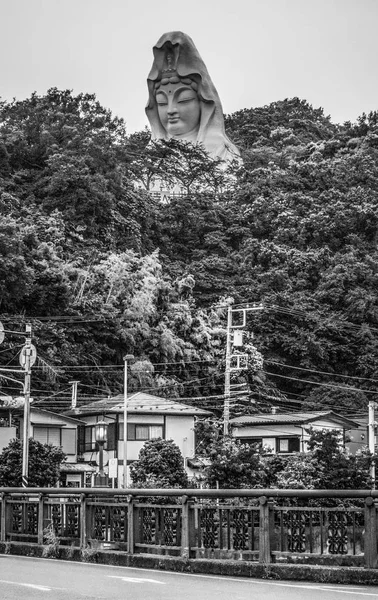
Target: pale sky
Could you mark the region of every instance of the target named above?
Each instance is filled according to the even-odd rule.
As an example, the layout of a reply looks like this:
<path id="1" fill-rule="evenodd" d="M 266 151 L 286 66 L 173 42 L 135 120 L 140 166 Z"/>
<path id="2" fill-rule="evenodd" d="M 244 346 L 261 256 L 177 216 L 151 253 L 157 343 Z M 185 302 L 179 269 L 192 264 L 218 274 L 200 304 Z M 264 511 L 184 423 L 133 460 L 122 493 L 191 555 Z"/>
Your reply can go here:
<path id="1" fill-rule="evenodd" d="M 378 109 L 378 83 L 377 70 L 378 48 L 378 0 L 185 0 L 0 0 L 0 98 L 7 100 L 28 98 L 34 90 L 42 96 L 49 88 L 70 89 L 75 94 L 82 92 L 95 93 L 100 103 L 116 115 L 125 119 L 128 133 L 143 129 L 147 123 L 144 110 L 147 100 L 146 79 L 152 64 L 152 47 L 163 33 L 179 29 L 191 36 L 206 65 L 220 96 L 224 112 L 228 114 L 241 109 L 261 106 L 295 96 L 306 100 L 316 108 L 322 107 L 335 123 L 354 120 L 362 113 Z"/>

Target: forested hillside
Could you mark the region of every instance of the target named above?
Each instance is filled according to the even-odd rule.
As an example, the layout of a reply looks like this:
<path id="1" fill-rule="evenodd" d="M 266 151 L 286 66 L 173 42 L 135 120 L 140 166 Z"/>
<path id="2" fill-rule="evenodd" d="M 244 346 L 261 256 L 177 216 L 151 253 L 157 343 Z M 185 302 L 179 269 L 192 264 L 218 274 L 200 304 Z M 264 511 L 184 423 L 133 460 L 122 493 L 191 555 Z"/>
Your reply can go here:
<path id="1" fill-rule="evenodd" d="M 56 409 L 68 407 L 70 380 L 80 380 L 78 401 L 121 392 L 123 383 L 123 355 L 132 353 L 130 388 L 184 398 L 201 406 L 221 411 L 224 375 L 226 305 L 233 297 L 235 305 L 262 302 L 263 310 L 248 317 L 250 357 L 256 348 L 265 357 L 263 370 L 251 359 L 251 368 L 232 383 L 245 385 L 246 394 L 232 406 L 233 412 L 267 410 L 273 405 L 318 408 L 329 405 L 342 412 L 365 410 L 368 401 L 377 398 L 378 369 L 377 238 L 378 212 L 378 112 L 362 115 L 355 123 L 333 124 L 323 112 L 296 98 L 253 109 L 245 109 L 226 117 L 227 131 L 242 152 L 243 166 L 234 165 L 226 173 L 200 149 L 174 143 L 149 144 L 148 131 L 128 136 L 125 124 L 101 106 L 93 95 L 74 96 L 71 92 L 50 89 L 44 97 L 34 95 L 22 102 L 0 103 L 0 317 L 7 331 L 0 349 L 1 366 L 16 366 L 23 337 L 10 331 L 23 331 L 26 322 L 31 322 L 38 359 L 32 372 L 32 393 L 36 403 Z M 149 191 L 155 180 L 178 184 L 186 193 L 164 204 Z M 2 379 L 0 392 L 15 395 L 20 391 L 12 381 Z"/>

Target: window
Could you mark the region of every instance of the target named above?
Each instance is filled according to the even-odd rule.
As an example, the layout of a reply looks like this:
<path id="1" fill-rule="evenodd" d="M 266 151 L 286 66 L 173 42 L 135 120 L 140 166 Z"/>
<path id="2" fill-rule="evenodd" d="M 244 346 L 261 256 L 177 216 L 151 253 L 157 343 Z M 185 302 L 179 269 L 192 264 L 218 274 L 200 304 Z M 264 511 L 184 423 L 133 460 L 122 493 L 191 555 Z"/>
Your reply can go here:
<path id="1" fill-rule="evenodd" d="M 158 438 L 164 438 L 164 430 L 163 425 L 156 425 L 129 423 L 127 425 L 127 439 L 130 441 L 145 441 Z M 119 440 L 124 440 L 123 431 L 123 423 L 119 423 Z"/>
<path id="2" fill-rule="evenodd" d="M 261 448 L 262 446 L 262 438 L 252 437 L 237 437 L 239 438 L 235 438 L 243 444 L 256 445 L 256 446 Z"/>
<path id="3" fill-rule="evenodd" d="M 150 429 L 148 425 L 135 425 L 135 430 L 134 439 L 137 440 L 149 440 L 150 438 Z M 129 427 L 132 431 L 133 427 L 133 426 Z M 128 436 L 129 438 L 130 434 L 128 431 Z"/>
<path id="4" fill-rule="evenodd" d="M 276 448 L 276 440 L 273 436 L 272 438 L 262 438 L 262 443 L 263 449 L 270 450 L 274 452 L 275 452 Z"/>
<path id="5" fill-rule="evenodd" d="M 34 439 L 44 444 L 50 444 L 58 447 L 62 447 L 65 453 L 73 455 L 76 454 L 76 429 L 72 428 L 44 426 L 34 426 L 33 435 Z"/>
<path id="6" fill-rule="evenodd" d="M 300 450 L 300 438 L 298 437 L 293 437 L 291 438 L 280 438 L 276 441 L 278 441 L 278 452 L 283 453 L 288 453 L 299 452 Z"/>
<path id="7" fill-rule="evenodd" d="M 85 452 L 97 450 L 96 449 L 95 430 L 95 426 L 86 426 L 85 429 L 85 439 L 84 450 Z"/>
<path id="8" fill-rule="evenodd" d="M 33 435 L 34 439 L 44 444 L 51 444 L 55 446 L 61 446 L 61 429 L 62 428 L 58 427 L 34 426 Z"/>
<path id="9" fill-rule="evenodd" d="M 76 454 L 76 430 L 72 428 L 63 428 L 61 431 L 61 443 L 63 451 L 68 455 L 72 455 Z"/>
<path id="10" fill-rule="evenodd" d="M 161 425 L 151 425 L 149 435 L 150 433 L 150 439 L 162 438 L 163 436 L 163 426 Z"/>

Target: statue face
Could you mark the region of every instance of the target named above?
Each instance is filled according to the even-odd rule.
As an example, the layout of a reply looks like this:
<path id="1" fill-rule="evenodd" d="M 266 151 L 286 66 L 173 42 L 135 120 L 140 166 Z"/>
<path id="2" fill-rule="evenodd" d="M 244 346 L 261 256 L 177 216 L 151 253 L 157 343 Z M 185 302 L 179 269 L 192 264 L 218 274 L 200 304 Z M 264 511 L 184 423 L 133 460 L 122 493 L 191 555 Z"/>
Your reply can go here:
<path id="1" fill-rule="evenodd" d="M 180 82 L 176 83 L 170 83 L 161 87 L 156 94 L 156 99 L 160 121 L 170 137 L 179 137 L 184 138 L 197 131 L 199 127 L 201 108 L 197 94 L 191 87 Z"/>

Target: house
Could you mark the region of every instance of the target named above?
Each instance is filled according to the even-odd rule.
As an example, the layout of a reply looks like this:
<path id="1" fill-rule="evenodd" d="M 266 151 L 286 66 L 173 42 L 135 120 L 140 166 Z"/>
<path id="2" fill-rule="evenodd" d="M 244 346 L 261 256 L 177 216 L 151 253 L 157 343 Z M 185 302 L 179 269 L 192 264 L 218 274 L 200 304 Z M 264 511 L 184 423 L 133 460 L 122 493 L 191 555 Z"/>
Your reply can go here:
<path id="1" fill-rule="evenodd" d="M 12 398 L 11 396 L 4 396 L 6 395 L 0 397 L 0 452 L 2 452 L 4 448 L 8 446 L 9 442 L 13 439 L 19 437 L 19 421 L 14 412 L 21 406 L 21 400 Z"/>
<path id="2" fill-rule="evenodd" d="M 32 406 L 30 410 L 30 428 L 29 433 L 30 437 L 44 444 L 51 444 L 61 448 L 66 455 L 66 460 L 61 466 L 61 485 L 69 487 L 85 487 L 88 479 L 95 470 L 94 466 L 78 464 L 77 459 L 78 435 L 79 427 L 85 425 L 83 421 L 72 417 L 37 408 Z M 19 438 L 23 440 L 23 412 L 18 416 L 19 424 Z"/>
<path id="3" fill-rule="evenodd" d="M 355 418 L 358 423 L 358 428 L 351 428 L 348 432 L 348 439 L 346 443 L 346 448 L 350 454 L 355 454 L 369 447 L 369 428 L 368 423 L 369 419 L 368 416 L 364 417 L 359 416 Z M 377 436 L 375 431 L 374 440 L 376 451 L 377 453 Z"/>
<path id="4" fill-rule="evenodd" d="M 331 411 L 308 412 L 274 413 L 267 414 L 263 413 L 242 416 L 231 419 L 230 424 L 233 437 L 247 443 L 260 443 L 263 447 L 270 449 L 273 453 L 286 454 L 297 452 L 306 452 L 309 436 L 308 429 L 336 429 L 343 433 L 343 440 L 347 431 L 358 428 L 357 422 Z"/>
<path id="5" fill-rule="evenodd" d="M 184 458 L 185 465 L 188 475 L 192 475 L 192 470 L 188 464 L 188 459 L 193 458 L 195 451 L 194 422 L 196 417 L 206 417 L 212 415 L 208 411 L 180 403 L 173 400 L 156 396 L 142 392 L 137 392 L 127 398 L 127 465 L 138 459 L 140 451 L 146 441 L 156 438 L 172 439 L 179 448 Z M 108 468 L 105 464 L 108 460 L 115 464 L 117 479 L 115 485 L 121 486 L 123 477 L 124 437 L 124 398 L 122 394 L 114 397 L 73 408 L 64 414 L 78 418 L 86 424 L 79 427 L 78 460 L 85 464 L 91 464 L 96 460 L 98 448 L 95 438 L 95 423 L 104 419 L 108 424 L 108 432 L 107 441 L 104 447 L 105 453 L 104 467 L 106 472 Z"/>

